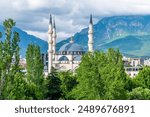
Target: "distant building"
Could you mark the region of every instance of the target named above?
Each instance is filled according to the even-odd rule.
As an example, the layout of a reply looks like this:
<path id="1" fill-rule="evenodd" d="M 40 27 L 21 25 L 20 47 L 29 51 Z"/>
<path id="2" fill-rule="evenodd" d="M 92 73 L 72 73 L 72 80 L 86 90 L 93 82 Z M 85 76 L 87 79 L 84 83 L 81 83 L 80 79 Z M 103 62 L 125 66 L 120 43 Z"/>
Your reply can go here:
<path id="1" fill-rule="evenodd" d="M 19 65 L 23 67 L 25 70 L 26 68 L 26 59 L 24 58 L 20 58 Z"/>
<path id="2" fill-rule="evenodd" d="M 144 63 L 144 59 L 140 58 L 131 58 L 123 57 L 123 59 L 125 71 L 129 76 L 133 78 L 134 77 L 139 73 L 139 71 L 143 69 Z"/>
<path id="3" fill-rule="evenodd" d="M 142 67 L 137 67 L 131 66 L 133 67 L 125 67 L 125 71 L 129 76 L 133 78 L 134 77 L 137 75 L 138 75 L 139 71 L 143 69 Z"/>
<path id="4" fill-rule="evenodd" d="M 144 61 L 144 66 L 150 66 L 150 58 L 145 60 Z"/>
<path id="5" fill-rule="evenodd" d="M 139 66 L 143 66 L 144 64 L 144 59 L 140 58 L 132 58 L 131 61 L 131 66 L 135 66 L 133 67 Z"/>

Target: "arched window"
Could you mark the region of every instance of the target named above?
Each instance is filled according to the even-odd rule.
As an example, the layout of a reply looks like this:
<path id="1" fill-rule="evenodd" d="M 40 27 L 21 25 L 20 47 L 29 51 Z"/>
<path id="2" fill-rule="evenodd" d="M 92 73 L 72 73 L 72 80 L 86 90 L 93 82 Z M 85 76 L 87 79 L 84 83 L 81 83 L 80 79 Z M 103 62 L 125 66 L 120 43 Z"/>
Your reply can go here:
<path id="1" fill-rule="evenodd" d="M 59 61 L 69 61 L 69 59 L 65 56 L 63 56 L 59 58 Z"/>

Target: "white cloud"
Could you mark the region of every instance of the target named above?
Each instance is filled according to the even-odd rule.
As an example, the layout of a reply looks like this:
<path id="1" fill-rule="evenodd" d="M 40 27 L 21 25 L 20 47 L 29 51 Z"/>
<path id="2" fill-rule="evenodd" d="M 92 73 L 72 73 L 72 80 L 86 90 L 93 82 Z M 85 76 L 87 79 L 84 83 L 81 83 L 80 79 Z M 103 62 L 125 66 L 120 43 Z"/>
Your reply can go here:
<path id="1" fill-rule="evenodd" d="M 57 40 L 56 41 L 58 42 L 62 40 L 67 38 L 68 37 L 72 36 L 74 34 L 72 33 L 68 33 L 62 32 L 58 32 L 57 35 Z"/>
<path id="2" fill-rule="evenodd" d="M 121 15 L 127 15 L 150 14 L 150 0 L 1 0 L 0 3 L 0 9 L 1 7 L 0 13 L 1 15 L 0 22 L 7 18 L 12 18 L 17 22 L 17 26 L 22 29 L 27 31 L 29 33 L 39 37 L 43 39 L 46 39 L 47 34 L 46 33 L 48 29 L 48 23 L 49 15 L 50 11 L 53 15 L 55 15 L 57 30 L 58 34 L 57 33 L 58 40 L 64 39 L 72 35 L 77 32 L 78 32 L 83 28 L 88 26 L 89 20 L 89 14 L 92 13 L 94 17 L 94 21 L 98 21 L 101 18 L 106 16 Z"/>
<path id="3" fill-rule="evenodd" d="M 28 34 L 37 36 L 38 37 L 46 41 L 48 40 L 48 36 L 47 32 L 41 32 L 37 31 L 25 30 Z M 66 37 L 74 36 L 73 35 L 73 33 L 72 33 L 58 32 L 57 35 L 57 40 L 56 41 L 58 42 L 64 39 L 66 39 Z"/>
<path id="4" fill-rule="evenodd" d="M 48 8 L 50 9 L 51 8 L 58 8 L 62 6 L 66 3 L 66 0 L 13 0 L 12 5 L 14 9 L 19 10 L 36 10 Z"/>
<path id="5" fill-rule="evenodd" d="M 28 30 L 25 30 L 28 34 L 37 36 L 38 37 L 46 41 L 47 41 L 48 36 L 47 32 L 41 32 Z"/>

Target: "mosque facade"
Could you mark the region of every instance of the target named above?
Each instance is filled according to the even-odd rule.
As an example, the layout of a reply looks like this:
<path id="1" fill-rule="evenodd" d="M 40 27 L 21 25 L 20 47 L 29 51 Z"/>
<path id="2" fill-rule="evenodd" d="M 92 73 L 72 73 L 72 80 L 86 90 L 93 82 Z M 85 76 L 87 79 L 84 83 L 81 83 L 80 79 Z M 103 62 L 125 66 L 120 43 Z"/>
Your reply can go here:
<path id="1" fill-rule="evenodd" d="M 47 70 L 47 74 L 52 72 L 52 67 L 58 70 L 62 71 L 66 71 L 68 70 L 73 71 L 77 69 L 81 61 L 82 56 L 86 53 L 86 52 L 82 46 L 78 44 L 73 41 L 73 37 L 71 37 L 70 42 L 65 44 L 57 51 L 56 50 L 56 41 L 57 37 L 56 30 L 55 21 L 52 22 L 52 16 L 50 15 L 49 23 L 48 36 L 48 53 L 42 55 L 44 62 L 45 66 L 44 68 L 46 72 Z M 87 46 L 88 44 L 88 50 L 89 52 L 93 52 L 93 26 L 92 15 L 90 15 L 90 20 L 88 34 L 88 41 Z"/>

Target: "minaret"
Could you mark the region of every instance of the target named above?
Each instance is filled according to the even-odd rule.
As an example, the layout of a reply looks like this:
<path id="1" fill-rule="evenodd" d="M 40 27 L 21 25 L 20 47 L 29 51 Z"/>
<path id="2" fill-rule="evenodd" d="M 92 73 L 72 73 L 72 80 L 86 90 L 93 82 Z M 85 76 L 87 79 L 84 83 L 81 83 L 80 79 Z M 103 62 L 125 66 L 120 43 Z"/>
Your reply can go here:
<path id="1" fill-rule="evenodd" d="M 89 52 L 93 52 L 93 26 L 92 15 L 90 15 L 90 21 L 88 33 L 88 50 Z"/>
<path id="2" fill-rule="evenodd" d="M 56 32 L 55 19 L 53 22 L 53 32 L 52 36 L 53 44 L 52 43 L 53 49 L 53 54 L 55 58 L 56 46 L 56 36 L 57 38 Z"/>
<path id="3" fill-rule="evenodd" d="M 70 43 L 74 43 L 73 36 L 72 36 L 70 40 Z"/>
<path id="4" fill-rule="evenodd" d="M 48 37 L 48 73 L 51 73 L 52 67 L 52 52 L 53 54 L 52 46 L 53 42 L 52 37 L 53 32 L 52 25 L 52 17 L 50 14 L 49 24 Z"/>

